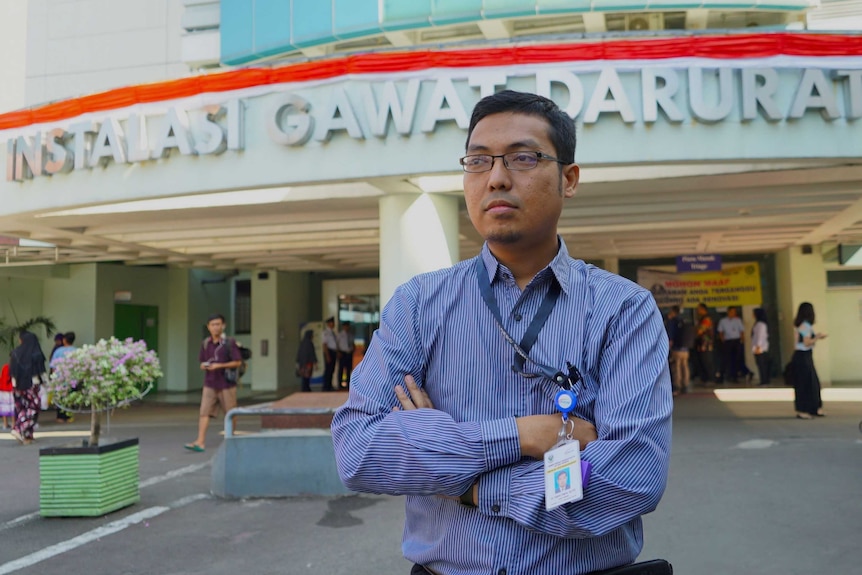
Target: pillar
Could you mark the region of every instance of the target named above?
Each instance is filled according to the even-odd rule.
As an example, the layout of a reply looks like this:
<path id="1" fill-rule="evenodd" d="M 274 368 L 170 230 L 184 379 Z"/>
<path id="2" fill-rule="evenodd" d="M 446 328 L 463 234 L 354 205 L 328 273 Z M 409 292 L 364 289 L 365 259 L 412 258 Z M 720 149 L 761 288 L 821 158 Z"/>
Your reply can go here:
<path id="1" fill-rule="evenodd" d="M 795 342 L 794 338 L 793 323 L 799 304 L 803 302 L 809 302 L 814 306 L 816 317 L 815 329 L 819 332 L 829 333 L 826 295 L 827 287 L 826 272 L 820 246 L 811 246 L 806 254 L 800 246 L 795 246 L 778 253 L 776 257 L 776 276 L 779 311 L 779 324 L 776 328 L 782 332 L 782 346 L 780 358 L 777 349 L 773 350 L 773 359 L 780 362 L 781 370 L 791 358 Z M 829 385 L 831 381 L 830 339 L 826 339 L 818 342 L 814 349 L 814 362 L 822 384 Z M 771 332 L 777 329 L 771 326 Z"/>
<path id="2" fill-rule="evenodd" d="M 603 261 L 603 269 L 614 274 L 619 274 L 619 258 L 605 258 Z"/>
<path id="3" fill-rule="evenodd" d="M 383 196 L 380 200 L 380 291 L 381 307 L 389 300 L 397 287 L 417 274 L 448 267 L 459 261 L 458 223 L 459 197 L 447 195 L 423 193 L 419 195 L 402 194 Z"/>
<path id="4" fill-rule="evenodd" d="M 278 272 L 274 271 L 256 273 L 252 275 L 251 298 L 252 347 L 254 366 L 254 378 L 252 382 L 252 388 L 256 391 L 275 391 L 278 387 L 279 363 L 279 341 L 280 343 L 278 308 Z"/>

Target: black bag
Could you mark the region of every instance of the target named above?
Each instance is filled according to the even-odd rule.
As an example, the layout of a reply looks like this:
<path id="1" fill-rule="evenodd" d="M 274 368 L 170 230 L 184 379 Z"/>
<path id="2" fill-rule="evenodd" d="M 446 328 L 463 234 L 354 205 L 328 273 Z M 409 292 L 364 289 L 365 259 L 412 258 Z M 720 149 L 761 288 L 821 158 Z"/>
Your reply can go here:
<path id="1" fill-rule="evenodd" d="M 233 338 L 227 338 L 226 342 L 228 345 L 227 362 L 232 360 L 230 353 L 230 344 L 233 343 L 239 349 L 242 360 L 241 365 L 237 368 L 224 368 L 224 376 L 226 381 L 231 384 L 237 384 L 242 376 L 247 372 L 247 364 L 244 362 L 251 357 L 251 350 L 243 346 Z M 203 340 L 202 345 L 205 349 L 209 338 Z M 218 356 L 218 350 L 216 350 L 216 356 Z M 223 346 L 222 343 L 219 347 Z"/>
<path id="2" fill-rule="evenodd" d="M 673 570 L 672 565 L 666 560 L 659 559 L 638 563 L 636 563 L 600 572 L 603 575 L 673 575 Z"/>

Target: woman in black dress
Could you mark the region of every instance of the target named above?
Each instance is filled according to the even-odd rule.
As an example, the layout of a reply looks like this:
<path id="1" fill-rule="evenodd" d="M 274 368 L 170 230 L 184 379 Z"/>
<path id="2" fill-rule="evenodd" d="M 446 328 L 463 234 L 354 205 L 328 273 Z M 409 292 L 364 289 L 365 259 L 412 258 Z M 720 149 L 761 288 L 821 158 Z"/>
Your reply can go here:
<path id="1" fill-rule="evenodd" d="M 796 417 L 800 419 L 811 419 L 816 416 L 824 416 L 820 391 L 820 382 L 813 361 L 813 355 L 812 351 L 817 341 L 827 337 L 827 334 L 814 332 L 815 315 L 813 305 L 804 301 L 799 307 L 794 323 L 795 329 L 795 350 L 791 363 L 791 376 L 795 393 L 795 401 Z"/>

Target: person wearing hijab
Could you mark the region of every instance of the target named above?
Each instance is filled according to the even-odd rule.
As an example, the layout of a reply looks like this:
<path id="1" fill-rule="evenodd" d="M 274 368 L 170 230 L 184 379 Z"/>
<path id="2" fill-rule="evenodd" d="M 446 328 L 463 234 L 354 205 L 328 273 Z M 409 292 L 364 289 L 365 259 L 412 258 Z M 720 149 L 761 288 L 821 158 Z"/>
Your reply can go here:
<path id="1" fill-rule="evenodd" d="M 10 370 L 13 380 L 15 411 L 15 421 L 11 434 L 19 443 L 26 445 L 33 441 L 33 432 L 36 420 L 40 407 L 39 388 L 46 376 L 46 360 L 36 335 L 28 331 L 23 331 L 18 335 L 20 344 L 12 352 L 10 363 Z"/>
<path id="2" fill-rule="evenodd" d="M 296 363 L 297 374 L 300 376 L 302 385 L 301 390 L 304 392 L 310 392 L 310 379 L 314 369 L 318 362 L 315 348 L 313 340 L 313 330 L 306 330 L 297 352 Z"/>

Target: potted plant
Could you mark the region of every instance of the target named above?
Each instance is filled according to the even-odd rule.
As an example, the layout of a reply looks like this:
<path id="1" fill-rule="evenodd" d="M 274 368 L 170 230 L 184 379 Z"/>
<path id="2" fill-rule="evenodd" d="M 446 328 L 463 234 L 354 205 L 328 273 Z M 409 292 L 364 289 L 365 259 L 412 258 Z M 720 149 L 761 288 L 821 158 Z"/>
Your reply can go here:
<path id="1" fill-rule="evenodd" d="M 44 516 L 97 516 L 140 501 L 138 445 L 138 438 L 102 443 L 100 437 L 102 412 L 126 406 L 147 394 L 149 384 L 163 375 L 157 355 L 154 351 L 148 350 L 144 341 L 135 341 L 130 338 L 123 341 L 113 338 L 103 339 L 94 345 L 85 345 L 52 363 L 54 370 L 48 384 L 57 405 L 66 411 L 90 413 L 90 437 L 80 446 L 63 446 L 40 449 L 40 513 Z"/>

